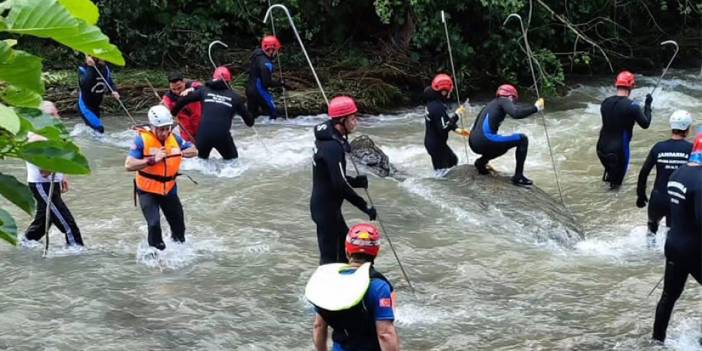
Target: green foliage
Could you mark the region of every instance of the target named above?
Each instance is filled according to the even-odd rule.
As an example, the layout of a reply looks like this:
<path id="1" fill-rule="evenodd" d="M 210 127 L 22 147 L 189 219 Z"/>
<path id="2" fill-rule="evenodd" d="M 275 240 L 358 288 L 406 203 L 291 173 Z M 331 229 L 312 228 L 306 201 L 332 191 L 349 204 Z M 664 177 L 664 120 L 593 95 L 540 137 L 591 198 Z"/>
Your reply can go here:
<path id="1" fill-rule="evenodd" d="M 42 58 L 14 48 L 18 41 L 11 39 L 0 41 L 0 97 L 6 104 L 0 103 L 0 159 L 13 158 L 28 161 L 47 171 L 71 174 L 88 174 L 90 170 L 87 159 L 82 155 L 78 146 L 73 143 L 61 123 L 37 110 L 45 90 L 42 78 Z M 16 35 L 26 35 L 54 40 L 68 47 L 119 65 L 125 63 L 121 53 L 95 25 L 98 18 L 97 8 L 88 0 L 5 0 L 0 6 L 3 11 L 0 17 L 0 31 Z M 35 207 L 33 196 L 26 186 L 11 176 L 0 173 L 0 195 L 31 215 Z M 14 245 L 17 241 L 17 227 L 14 220 L 7 211 L 0 209 L 0 238 Z M 45 141 L 28 142 L 28 136 L 30 132 L 43 136 Z"/>

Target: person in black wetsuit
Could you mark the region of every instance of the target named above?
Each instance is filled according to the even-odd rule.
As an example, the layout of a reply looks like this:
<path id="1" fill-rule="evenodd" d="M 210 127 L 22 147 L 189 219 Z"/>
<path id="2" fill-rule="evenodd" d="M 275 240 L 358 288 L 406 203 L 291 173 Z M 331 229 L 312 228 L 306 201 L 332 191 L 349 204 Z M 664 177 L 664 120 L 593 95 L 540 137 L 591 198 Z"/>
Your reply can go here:
<path id="1" fill-rule="evenodd" d="M 516 147 L 516 166 L 512 182 L 516 185 L 530 185 L 534 183 L 523 175 L 523 170 L 528 150 L 528 139 L 526 135 L 520 133 L 506 136 L 497 134 L 500 126 L 507 115 L 517 119 L 525 118 L 544 109 L 544 100 L 539 98 L 533 106 L 520 108 L 514 105 L 518 98 L 518 93 L 515 87 L 508 84 L 499 86 L 496 94 L 497 98 L 488 103 L 479 114 L 474 123 L 469 138 L 469 144 L 472 151 L 482 156 L 473 163 L 480 174 L 489 174 L 488 162 L 503 155 L 510 149 Z"/>
<path id="2" fill-rule="evenodd" d="M 628 167 L 630 154 L 629 145 L 632 137 L 634 123 L 638 123 L 643 129 L 647 129 L 651 122 L 651 104 L 653 100 L 650 94 L 647 95 L 643 112 L 638 104 L 628 98 L 631 92 L 635 87 L 635 78 L 633 74 L 627 71 L 622 71 L 617 77 L 615 84 L 617 91 L 616 95 L 609 97 L 602 102 L 601 106 L 602 126 L 597 144 L 597 155 L 604 168 L 603 181 L 610 183 L 610 189 L 617 189 L 622 183 Z"/>
<path id="3" fill-rule="evenodd" d="M 110 69 L 104 61 L 86 55 L 85 64 L 78 67 L 79 77 L 79 86 L 78 109 L 85 124 L 100 133 L 104 133 L 104 127 L 101 120 L 101 105 L 104 94 L 112 91 L 113 98 L 118 99 L 120 98 L 117 88 L 112 78 L 112 74 Z M 98 74 L 97 70 L 101 71 Z"/>
<path id="4" fill-rule="evenodd" d="M 673 113 L 670 118 L 670 124 L 672 131 L 672 138 L 655 144 L 649 153 L 642 167 L 638 178 L 636 207 L 643 208 L 648 201 L 648 237 L 649 246 L 655 245 L 655 237 L 661 218 L 666 217 L 666 226 L 670 228 L 670 200 L 667 193 L 667 185 L 670 175 L 682 165 L 686 164 L 692 147 L 691 143 L 686 140 L 692 120 L 690 112 L 679 110 Z M 649 173 L 655 165 L 656 169 L 656 177 L 650 199 L 646 196 L 646 185 Z"/>
<path id="5" fill-rule="evenodd" d="M 431 157 L 433 167 L 435 171 L 446 169 L 453 167 L 458 163 L 458 158 L 447 144 L 448 137 L 450 131 L 454 131 L 464 136 L 469 136 L 466 130 L 457 127 L 457 121 L 466 112 L 462 105 L 455 111 L 455 115 L 449 116 L 447 112 L 447 107 L 445 104 L 453 89 L 453 83 L 451 77 L 445 74 L 438 74 L 433 80 L 431 86 L 425 89 L 425 97 L 427 101 L 425 120 L 425 133 L 424 144 L 427 151 Z"/>
<path id="6" fill-rule="evenodd" d="M 177 115 L 180 110 L 189 103 L 197 101 L 202 101 L 202 119 L 197 134 L 196 146 L 199 151 L 198 157 L 208 159 L 212 148 L 216 149 L 225 161 L 238 158 L 238 153 L 230 132 L 233 117 L 236 113 L 241 116 L 245 124 L 251 128 L 254 124 L 254 119 L 250 116 L 240 95 L 230 89 L 227 82 L 231 81 L 231 74 L 226 67 L 220 66 L 213 72 L 213 80 L 208 82 L 202 87 L 179 99 L 171 111 L 172 115 Z"/>
<path id="7" fill-rule="evenodd" d="M 663 342 L 666 337 L 666 332 L 674 305 L 684 289 L 689 274 L 702 286 L 702 139 L 702 129 L 699 129 L 688 164 L 682 166 L 671 175 L 667 188 L 670 199 L 671 228 L 667 236 L 665 247 L 666 264 L 663 291 L 657 306 L 652 338 Z"/>
<path id="8" fill-rule="evenodd" d="M 317 235 L 320 254 L 320 264 L 339 262 L 347 262 L 344 250 L 344 240 L 349 228 L 346 223 L 341 210 L 343 201 L 346 200 L 368 215 L 371 220 L 375 220 L 377 215 L 375 208 L 369 207 L 364 199 L 355 192 L 352 188 L 367 188 L 368 181 L 366 176 L 351 177 L 346 175 L 346 159 L 345 154 L 351 150 L 346 136 L 355 129 L 357 124 L 357 108 L 353 99 L 346 96 L 340 96 L 331 100 L 328 107 L 329 120 L 315 127 L 315 150 L 313 158 L 313 185 L 310 203 L 311 216 L 317 227 Z"/>
<path id="9" fill-rule="evenodd" d="M 284 86 L 284 82 L 273 79 L 274 65 L 272 60 L 278 55 L 281 45 L 278 39 L 274 36 L 266 36 L 262 39 L 261 48 L 256 49 L 251 56 L 248 84 L 246 89 L 247 103 L 249 113 L 254 119 L 258 117 L 262 111 L 266 111 L 271 120 L 277 119 L 277 109 L 273 97 L 269 91 L 270 88 Z"/>

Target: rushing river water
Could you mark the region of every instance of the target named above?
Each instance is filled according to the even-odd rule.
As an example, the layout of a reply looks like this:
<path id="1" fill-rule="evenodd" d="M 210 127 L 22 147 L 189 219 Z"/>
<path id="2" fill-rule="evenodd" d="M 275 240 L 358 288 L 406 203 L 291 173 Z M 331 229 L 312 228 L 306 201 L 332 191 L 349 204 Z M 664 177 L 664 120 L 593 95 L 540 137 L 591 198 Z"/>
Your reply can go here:
<path id="1" fill-rule="evenodd" d="M 50 257 L 41 258 L 41 248 L 0 246 L 0 349 L 17 350 L 310 350 L 313 312 L 301 293 L 318 260 L 315 229 L 308 210 L 311 185 L 312 126 L 324 120 L 324 115 L 256 125 L 267 150 L 238 119 L 232 130 L 241 157 L 237 164 L 224 164 L 219 160 L 185 162 L 184 171 L 200 182 L 197 186 L 181 176 L 178 187 L 186 215 L 187 243 L 181 248 L 167 240 L 168 250 L 158 262 L 145 255 L 146 224 L 132 197 L 132 175 L 122 168 L 133 134 L 125 117 L 106 118 L 107 136 L 99 139 L 74 120 L 66 122 L 91 163 L 92 175 L 72 178 L 72 190 L 64 196 L 82 231 L 87 247 L 82 253 L 65 249 L 62 235 L 53 228 Z M 658 246 L 648 250 L 645 241 L 646 211 L 635 208 L 635 178 L 652 143 L 669 137 L 668 117 L 675 108 L 689 109 L 696 118 L 695 128 L 702 123 L 702 84 L 692 72 L 675 71 L 655 95 L 653 124 L 649 130 L 635 129 L 632 145 L 632 166 L 619 192 L 610 192 L 601 180 L 602 170 L 594 151 L 600 125 L 599 103 L 613 92 L 609 77 L 577 87 L 566 97 L 547 101 L 546 116 L 565 201 L 585 232 L 585 239 L 566 244 L 536 232 L 559 228 L 558 217 L 542 216 L 539 204 L 514 200 L 500 192 L 471 196 L 466 179 L 458 169 L 442 180 L 432 177 L 431 163 L 423 147 L 423 108 L 362 119 L 358 134 L 369 134 L 408 178 L 402 181 L 371 177 L 369 189 L 417 293 L 411 294 L 386 243 L 376 266 L 389 277 L 399 291 L 396 323 L 404 350 L 648 350 L 665 349 L 649 342 L 659 290 L 646 297 L 663 273 L 663 233 L 659 234 Z M 702 289 L 691 280 L 675 308 L 665 348 L 676 350 L 700 350 L 696 340 L 702 336 Z M 501 132 L 523 131 L 531 138 L 526 174 L 557 203 L 558 196 L 543 128 L 539 117 L 518 121 L 506 120 Z M 515 164 L 512 151 L 492 164 L 500 172 L 511 173 Z M 23 163 L 3 161 L 3 171 L 25 178 Z M 656 79 L 643 78 L 633 96 L 641 100 Z M 354 208 L 345 204 L 346 217 L 351 225 L 366 218 Z M 465 156 L 461 140 L 454 134 L 449 143 L 465 164 Z M 11 207 L 22 232 L 32 218 Z M 474 106 L 466 123 L 471 123 L 480 106 Z M 511 207 L 518 207 L 522 216 L 510 216 Z M 529 193 L 515 192 L 515 196 L 529 198 Z"/>

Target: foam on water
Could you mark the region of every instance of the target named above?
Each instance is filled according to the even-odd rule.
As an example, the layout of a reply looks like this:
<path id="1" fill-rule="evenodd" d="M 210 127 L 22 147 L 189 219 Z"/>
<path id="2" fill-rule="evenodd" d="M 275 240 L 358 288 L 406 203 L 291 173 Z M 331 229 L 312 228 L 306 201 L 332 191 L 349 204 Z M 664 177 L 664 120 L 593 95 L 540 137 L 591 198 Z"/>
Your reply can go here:
<path id="1" fill-rule="evenodd" d="M 82 123 L 76 123 L 70 133 L 71 136 L 75 138 L 83 137 L 95 142 L 115 146 L 122 148 L 127 148 L 131 146 L 136 135 L 134 130 L 130 129 L 119 131 L 106 131 L 103 135 L 97 132 L 88 126 Z"/>
<path id="2" fill-rule="evenodd" d="M 668 329 L 668 332 L 665 344 L 670 349 L 678 351 L 702 351 L 702 346 L 700 342 L 702 339 L 702 319 L 698 318 L 686 317 L 676 323 L 671 323 Z"/>
<path id="3" fill-rule="evenodd" d="M 204 240 L 200 240 L 189 235 L 184 243 L 175 242 L 169 238 L 163 238 L 166 245 L 166 249 L 161 251 L 149 246 L 147 240 L 142 240 L 137 247 L 136 256 L 136 262 L 151 268 L 157 268 L 162 271 L 165 270 L 176 270 L 187 266 L 194 263 L 199 259 L 205 257 L 211 257 L 213 253 L 227 251 L 228 249 L 222 245 L 222 241 L 216 238 Z"/>
<path id="4" fill-rule="evenodd" d="M 220 178 L 233 178 L 238 177 L 246 171 L 250 167 L 238 159 L 234 160 L 223 160 L 216 150 L 213 150 L 210 155 L 210 159 L 203 159 L 196 157 L 188 159 L 184 159 L 181 165 L 181 170 L 186 171 L 197 171 L 203 174 L 214 176 Z"/>

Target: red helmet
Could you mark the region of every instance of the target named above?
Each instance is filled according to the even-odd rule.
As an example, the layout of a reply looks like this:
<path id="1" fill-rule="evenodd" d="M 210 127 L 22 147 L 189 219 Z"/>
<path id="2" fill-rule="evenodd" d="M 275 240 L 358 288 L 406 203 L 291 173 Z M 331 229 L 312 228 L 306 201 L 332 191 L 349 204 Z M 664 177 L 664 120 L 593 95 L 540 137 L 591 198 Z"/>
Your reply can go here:
<path id="1" fill-rule="evenodd" d="M 437 74 L 432 81 L 431 87 L 435 91 L 446 91 L 450 93 L 453 89 L 453 84 L 452 80 L 450 76 L 446 74 Z"/>
<path id="2" fill-rule="evenodd" d="M 620 88 L 625 88 L 630 90 L 636 87 L 635 76 L 630 72 L 625 70 L 625 71 L 620 72 L 617 76 L 615 83 L 615 87 Z"/>
<path id="3" fill-rule="evenodd" d="M 278 50 L 281 48 L 281 44 L 277 37 L 269 35 L 264 37 L 261 42 L 261 48 L 263 51 L 267 51 L 271 49 Z"/>
<path id="4" fill-rule="evenodd" d="M 334 98 L 329 102 L 328 109 L 328 116 L 332 119 L 342 118 L 348 116 L 357 112 L 358 110 L 355 102 L 352 97 L 344 96 L 339 96 Z"/>
<path id="5" fill-rule="evenodd" d="M 507 97 L 512 96 L 516 99 L 520 98 L 519 97 L 517 89 L 512 85 L 510 84 L 503 84 L 498 87 L 496 94 L 497 97 Z"/>
<path id="6" fill-rule="evenodd" d="M 212 78 L 214 80 L 223 80 L 227 82 L 231 81 L 232 77 L 230 72 L 228 68 L 224 66 L 218 66 L 213 73 Z"/>
<path id="7" fill-rule="evenodd" d="M 381 235 L 379 230 L 373 225 L 364 223 L 355 225 L 350 229 L 346 237 L 345 245 L 345 249 L 348 254 L 363 253 L 372 256 L 377 256 L 380 249 L 380 239 Z"/>

